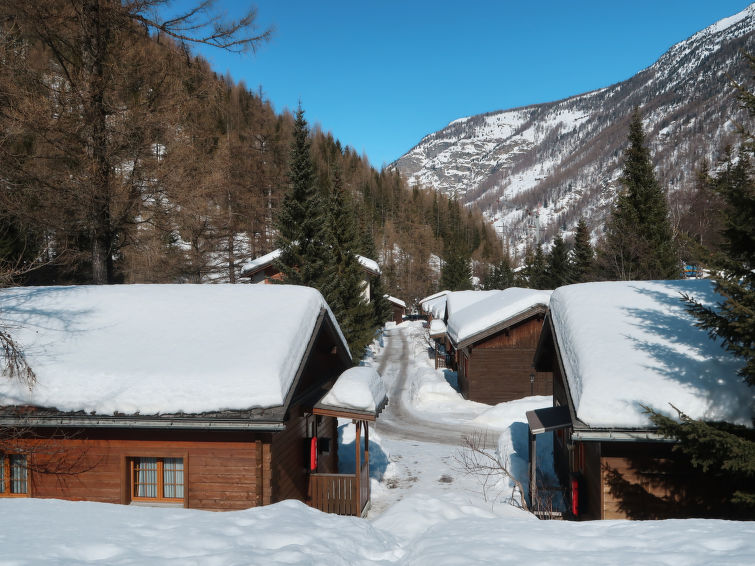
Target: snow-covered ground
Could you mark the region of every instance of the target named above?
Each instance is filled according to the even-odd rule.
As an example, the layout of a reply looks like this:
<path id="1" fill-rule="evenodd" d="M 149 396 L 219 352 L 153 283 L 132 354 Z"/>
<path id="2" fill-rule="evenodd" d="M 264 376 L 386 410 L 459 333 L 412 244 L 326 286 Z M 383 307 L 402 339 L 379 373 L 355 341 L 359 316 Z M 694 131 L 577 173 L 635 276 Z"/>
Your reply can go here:
<path id="1" fill-rule="evenodd" d="M 366 520 L 325 514 L 292 500 L 261 508 L 222 513 L 187 510 L 44 500 L 0 499 L 0 565 L 63 564 L 136 564 L 267 565 L 284 564 L 363 565 L 464 565 L 491 564 L 586 565 L 625 564 L 746 565 L 755 557 L 755 523 L 710 520 L 568 522 L 540 520 L 508 503 L 513 490 L 507 481 L 484 491 L 477 477 L 466 475 L 458 463 L 459 435 L 485 429 L 516 473 L 527 460 L 520 443 L 526 437 L 525 410 L 550 404 L 550 397 L 536 397 L 492 407 L 462 400 L 451 385 L 454 375 L 431 369 L 423 331 L 417 322 L 393 327 L 375 348 L 371 364 L 383 374 L 391 401 L 370 433 L 374 504 Z M 353 427 L 344 424 L 342 441 L 345 466 L 353 447 Z"/>

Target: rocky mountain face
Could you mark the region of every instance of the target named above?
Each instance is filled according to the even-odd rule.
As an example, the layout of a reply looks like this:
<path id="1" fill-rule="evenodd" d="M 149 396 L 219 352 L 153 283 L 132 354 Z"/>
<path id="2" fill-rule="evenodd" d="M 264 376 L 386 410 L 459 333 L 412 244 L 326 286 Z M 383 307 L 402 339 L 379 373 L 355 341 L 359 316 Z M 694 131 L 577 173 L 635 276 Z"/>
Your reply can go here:
<path id="1" fill-rule="evenodd" d="M 656 63 L 627 80 L 612 86 L 555 102 L 493 112 L 455 120 L 441 130 L 426 136 L 420 143 L 393 164 L 411 183 L 459 197 L 465 204 L 476 204 L 517 252 L 537 241 L 548 242 L 559 230 L 568 237 L 580 217 L 585 217 L 596 238 L 599 234 L 618 189 L 629 118 L 635 106 L 640 108 L 658 179 L 672 197 L 692 186 L 696 172 L 705 161 L 714 169 L 726 146 L 738 144 L 738 126 L 745 118 L 730 81 L 747 82 L 753 74 L 743 53 L 755 53 L 755 3 L 739 14 L 720 21 L 671 48 Z"/>

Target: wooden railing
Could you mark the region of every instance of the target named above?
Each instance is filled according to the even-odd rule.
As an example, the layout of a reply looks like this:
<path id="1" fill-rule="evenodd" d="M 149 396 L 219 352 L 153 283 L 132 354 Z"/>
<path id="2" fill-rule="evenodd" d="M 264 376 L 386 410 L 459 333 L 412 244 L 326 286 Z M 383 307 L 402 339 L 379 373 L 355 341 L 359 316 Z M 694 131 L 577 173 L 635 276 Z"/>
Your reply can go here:
<path id="1" fill-rule="evenodd" d="M 313 507 L 325 512 L 343 515 L 361 515 L 361 509 L 357 500 L 358 494 L 356 482 L 356 475 L 316 473 L 310 475 L 309 484 L 309 504 Z"/>

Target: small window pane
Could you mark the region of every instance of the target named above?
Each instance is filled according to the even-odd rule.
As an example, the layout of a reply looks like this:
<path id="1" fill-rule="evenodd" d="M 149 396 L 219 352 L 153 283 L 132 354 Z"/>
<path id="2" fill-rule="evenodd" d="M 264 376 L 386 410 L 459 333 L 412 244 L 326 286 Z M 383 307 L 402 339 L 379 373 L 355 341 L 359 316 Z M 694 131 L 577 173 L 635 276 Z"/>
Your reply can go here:
<path id="1" fill-rule="evenodd" d="M 0 493 L 5 493 L 5 457 L 2 455 L 0 455 Z"/>
<path id="2" fill-rule="evenodd" d="M 137 458 L 134 463 L 135 474 L 134 483 L 134 494 L 136 497 L 157 498 L 157 458 Z"/>
<path id="3" fill-rule="evenodd" d="M 9 455 L 10 465 L 11 493 L 18 494 L 25 494 L 28 492 L 27 479 L 26 455 Z"/>
<path id="4" fill-rule="evenodd" d="M 165 458 L 163 465 L 163 470 L 164 498 L 184 498 L 183 460 L 180 458 Z"/>

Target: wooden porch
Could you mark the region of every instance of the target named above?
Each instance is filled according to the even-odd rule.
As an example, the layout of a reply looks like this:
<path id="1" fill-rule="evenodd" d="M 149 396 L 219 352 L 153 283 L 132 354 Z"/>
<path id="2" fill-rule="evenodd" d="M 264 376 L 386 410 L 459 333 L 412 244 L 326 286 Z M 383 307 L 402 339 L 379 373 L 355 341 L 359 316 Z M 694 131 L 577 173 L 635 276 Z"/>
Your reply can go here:
<path id="1" fill-rule="evenodd" d="M 369 510 L 370 494 L 369 451 L 369 433 L 368 420 L 355 420 L 356 429 L 355 446 L 356 455 L 355 464 L 356 470 L 354 474 L 313 473 L 309 475 L 308 499 L 307 503 L 311 506 L 324 512 L 342 515 L 363 516 Z M 361 434 L 364 430 L 364 450 L 362 450 Z"/>

